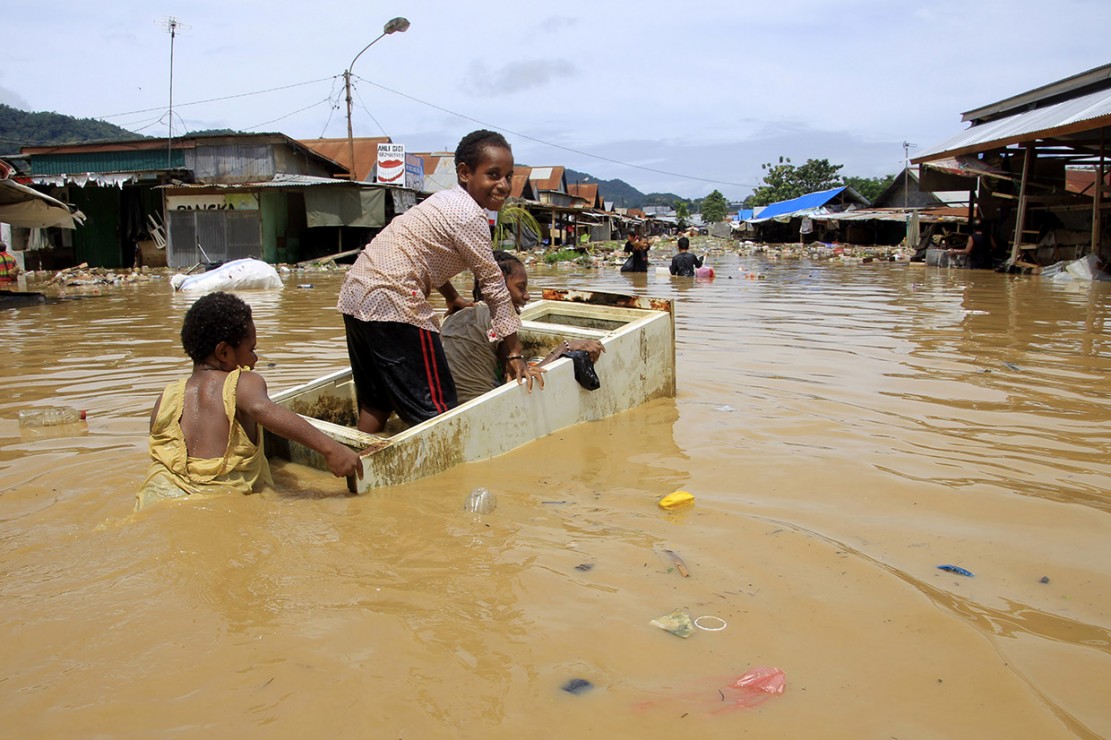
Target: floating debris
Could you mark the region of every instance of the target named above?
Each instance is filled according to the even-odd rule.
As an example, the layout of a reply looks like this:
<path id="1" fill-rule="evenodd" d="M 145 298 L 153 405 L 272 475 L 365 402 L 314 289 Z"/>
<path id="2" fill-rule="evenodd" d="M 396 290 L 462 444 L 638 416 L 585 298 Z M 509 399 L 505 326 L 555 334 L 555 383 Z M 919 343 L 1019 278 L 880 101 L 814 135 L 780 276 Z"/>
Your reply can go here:
<path id="1" fill-rule="evenodd" d="M 463 510 L 469 512 L 479 514 L 485 514 L 492 513 L 497 507 L 496 497 L 488 489 L 479 487 L 472 490 L 463 505 Z"/>
<path id="2" fill-rule="evenodd" d="M 938 569 L 967 577 L 973 577 L 974 575 L 972 572 L 959 566 L 949 564 L 937 565 Z"/>
<path id="3" fill-rule="evenodd" d="M 677 508 L 694 502 L 694 496 L 688 492 L 684 491 L 676 491 L 661 498 L 658 503 L 659 507 L 668 510 Z"/>
<path id="4" fill-rule="evenodd" d="M 690 575 L 688 568 L 682 558 L 674 551 L 670 549 L 664 549 L 663 552 L 667 554 L 675 566 L 677 571 L 684 577 L 689 577 Z"/>
<path id="5" fill-rule="evenodd" d="M 593 688 L 593 684 L 588 680 L 580 678 L 574 678 L 567 681 L 561 688 L 564 691 L 576 695 L 580 695 L 588 691 Z"/>
<path id="6" fill-rule="evenodd" d="M 680 608 L 668 614 L 651 620 L 650 624 L 682 638 L 689 638 L 694 632 L 694 628 L 693 623 L 689 615 L 683 612 Z"/>
<path id="7" fill-rule="evenodd" d="M 697 627 L 705 631 L 719 631 L 724 630 L 727 626 L 727 622 L 723 619 L 719 617 L 710 615 L 704 615 L 695 619 L 693 623 Z"/>

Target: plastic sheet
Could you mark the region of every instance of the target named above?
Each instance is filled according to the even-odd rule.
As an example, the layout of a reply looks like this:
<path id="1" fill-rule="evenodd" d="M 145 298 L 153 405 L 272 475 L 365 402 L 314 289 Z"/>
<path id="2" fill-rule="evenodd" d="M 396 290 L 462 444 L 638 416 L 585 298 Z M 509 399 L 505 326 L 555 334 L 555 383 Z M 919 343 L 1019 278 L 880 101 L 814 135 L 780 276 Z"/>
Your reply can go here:
<path id="1" fill-rule="evenodd" d="M 176 291 L 189 292 L 205 292 L 262 289 L 279 289 L 284 286 L 276 269 L 268 263 L 252 258 L 245 258 L 226 263 L 218 268 L 195 275 L 176 275 L 171 278 L 171 284 Z"/>

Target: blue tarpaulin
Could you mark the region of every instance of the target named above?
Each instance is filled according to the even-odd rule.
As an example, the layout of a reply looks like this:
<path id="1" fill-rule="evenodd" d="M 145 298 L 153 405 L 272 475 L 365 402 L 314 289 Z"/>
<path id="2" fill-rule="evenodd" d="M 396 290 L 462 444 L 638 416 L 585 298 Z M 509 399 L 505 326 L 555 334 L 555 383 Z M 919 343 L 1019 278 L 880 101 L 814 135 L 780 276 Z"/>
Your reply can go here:
<path id="1" fill-rule="evenodd" d="M 782 201 L 768 205 L 756 216 L 756 220 L 763 220 L 819 208 L 827 204 L 845 190 L 845 186 L 806 194 L 793 199 Z"/>

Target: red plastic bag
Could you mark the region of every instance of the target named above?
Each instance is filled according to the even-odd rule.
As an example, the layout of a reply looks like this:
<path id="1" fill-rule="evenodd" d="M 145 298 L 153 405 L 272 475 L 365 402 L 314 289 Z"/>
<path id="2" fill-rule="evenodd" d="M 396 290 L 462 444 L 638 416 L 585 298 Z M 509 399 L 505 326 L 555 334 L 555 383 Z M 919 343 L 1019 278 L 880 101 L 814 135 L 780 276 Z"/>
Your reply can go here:
<path id="1" fill-rule="evenodd" d="M 729 702 L 721 711 L 743 708 L 749 708 L 759 705 L 772 696 L 781 694 L 785 691 L 786 681 L 784 672 L 780 669 L 772 667 L 757 667 L 751 669 L 739 677 L 723 690 L 724 701 Z"/>

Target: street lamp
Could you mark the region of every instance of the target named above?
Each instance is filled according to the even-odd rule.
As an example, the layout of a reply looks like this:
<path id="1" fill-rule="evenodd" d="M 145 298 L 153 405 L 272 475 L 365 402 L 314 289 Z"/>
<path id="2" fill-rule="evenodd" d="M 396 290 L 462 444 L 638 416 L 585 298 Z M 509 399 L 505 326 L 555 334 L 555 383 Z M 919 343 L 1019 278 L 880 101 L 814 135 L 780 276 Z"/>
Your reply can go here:
<path id="1" fill-rule="evenodd" d="M 344 73 L 346 97 L 347 125 L 347 133 L 349 146 L 350 166 L 350 177 L 353 181 L 358 178 L 355 169 L 355 159 L 353 137 L 352 120 L 351 71 L 354 64 L 360 56 L 384 36 L 398 32 L 404 32 L 410 27 L 410 23 L 405 17 L 395 17 L 384 25 L 382 34 L 364 47 L 351 61 Z"/>

